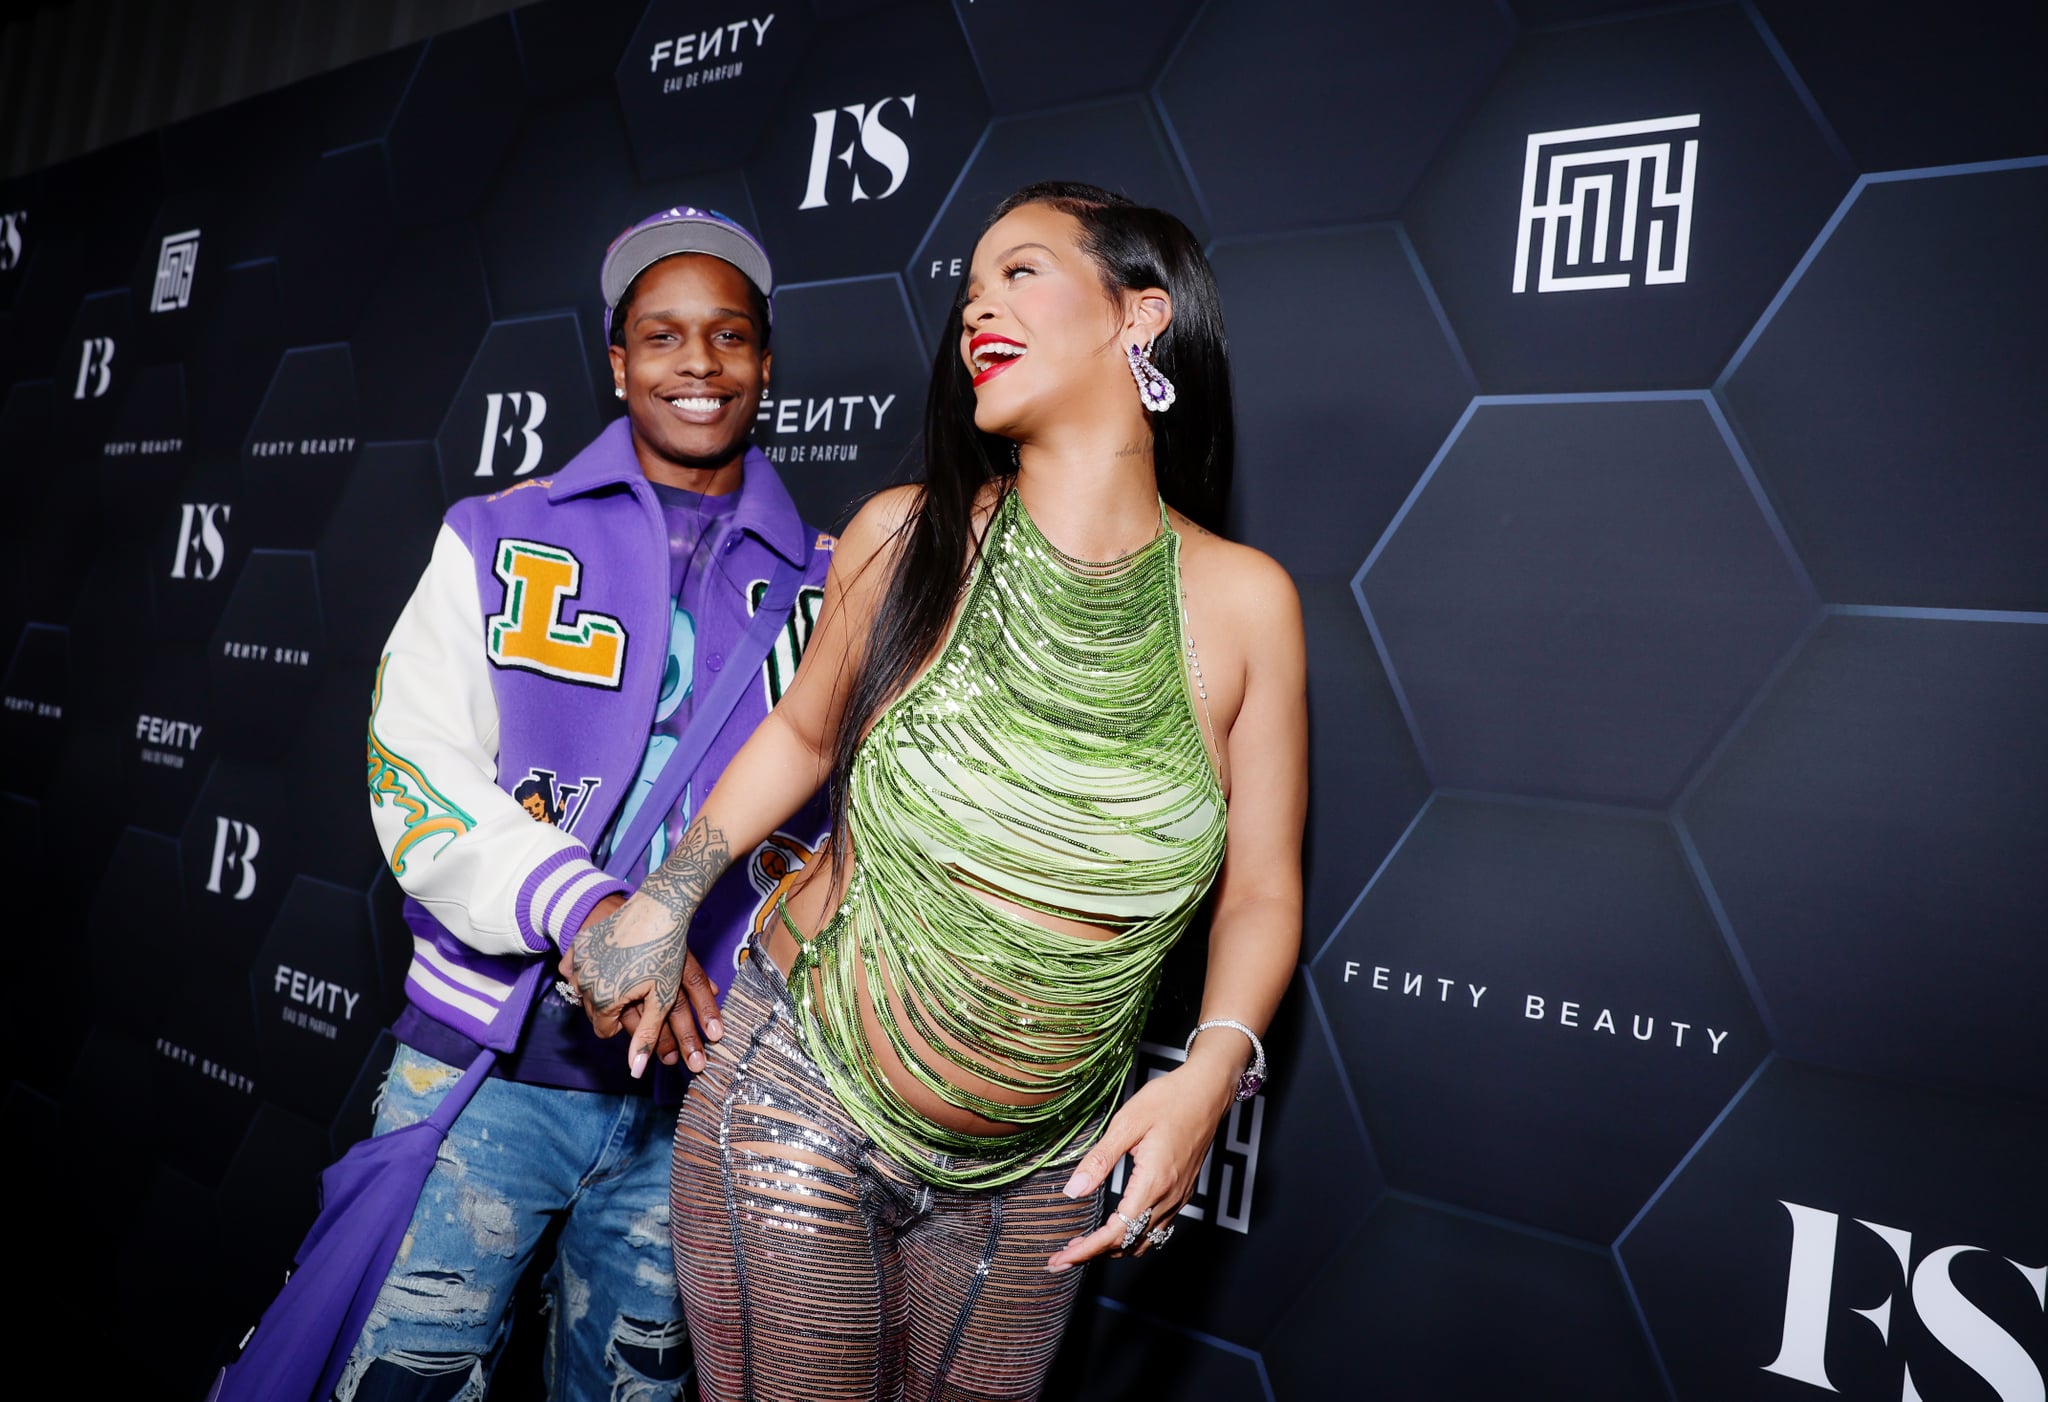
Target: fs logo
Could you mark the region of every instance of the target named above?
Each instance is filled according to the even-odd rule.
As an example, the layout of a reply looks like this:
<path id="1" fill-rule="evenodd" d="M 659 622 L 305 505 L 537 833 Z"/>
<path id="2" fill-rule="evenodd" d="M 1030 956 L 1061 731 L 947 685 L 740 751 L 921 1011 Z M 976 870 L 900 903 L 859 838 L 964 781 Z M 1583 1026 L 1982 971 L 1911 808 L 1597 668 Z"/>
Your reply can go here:
<path id="1" fill-rule="evenodd" d="M 115 341 L 109 337 L 86 337 L 83 342 L 74 399 L 97 398 L 104 396 L 111 384 L 111 366 L 115 352 Z M 88 385 L 92 386 L 88 397 Z"/>
<path id="2" fill-rule="evenodd" d="M 27 211 L 0 213 L 0 273 L 19 266 L 22 254 L 22 228 L 27 218 Z"/>
<path id="3" fill-rule="evenodd" d="M 229 894 L 232 900 L 246 901 L 253 895 L 257 882 L 255 859 L 260 851 L 260 835 L 255 825 L 216 816 L 216 838 L 206 890 L 215 894 Z M 230 894 L 223 889 L 223 877 L 232 882 L 239 877 L 239 883 Z"/>
<path id="4" fill-rule="evenodd" d="M 1671 133 L 1698 128 L 1699 113 L 1655 119 L 1535 133 L 1527 138 L 1513 285 L 1515 294 L 1527 291 L 1531 247 L 1541 227 L 1536 280 L 1539 293 L 1631 286 L 1639 234 L 1646 244 L 1640 267 L 1644 284 L 1683 283 L 1687 274 L 1698 141 L 1686 138 L 1681 153 Z"/>
<path id="5" fill-rule="evenodd" d="M 152 314 L 183 309 L 189 305 L 196 268 L 201 230 L 194 229 L 164 237 L 162 242 L 150 308 Z"/>
<path id="6" fill-rule="evenodd" d="M 2044 1395 L 2044 1378 L 2025 1347 L 1962 1293 L 1951 1272 L 1958 1257 L 1984 1253 L 1983 1247 L 1945 1245 L 1912 1264 L 1912 1233 L 1856 1218 L 1856 1224 L 1881 1240 L 1898 1260 L 1900 1285 L 1909 1291 L 1912 1306 L 1932 1338 L 1991 1385 L 2000 1402 L 2040 1402 Z M 1838 1390 L 1826 1372 L 1825 1361 L 1839 1221 L 1836 1213 L 1781 1200 L 1792 1219 L 1793 1233 L 1780 1352 L 1763 1370 L 1833 1392 Z M 1853 1310 L 1875 1328 L 1881 1340 L 1890 1344 L 1895 1296 L 1888 1295 L 1873 1307 Z M 2048 1265 L 2032 1267 L 2007 1259 L 2029 1285 L 2036 1301 L 2048 1308 Z M 1908 1365 L 1904 1371 L 1901 1402 L 1921 1402 Z"/>
<path id="7" fill-rule="evenodd" d="M 1265 1095 L 1257 1094 L 1248 1100 L 1234 1101 L 1201 1166 L 1193 1194 L 1177 1216 L 1197 1220 L 1213 1219 L 1220 1226 L 1247 1236 L 1263 1126 Z M 1140 1041 L 1133 1075 L 1148 1082 L 1173 1070 L 1186 1061 L 1184 1049 Z M 1123 1193 L 1129 1157 L 1121 1158 L 1113 1172 L 1109 1190 L 1113 1195 Z"/>
<path id="8" fill-rule="evenodd" d="M 233 507 L 225 503 L 188 503 L 182 503 L 178 542 L 170 578 L 209 581 L 218 578 L 225 561 L 224 541 L 219 526 L 229 519 Z"/>
<path id="9" fill-rule="evenodd" d="M 878 195 L 870 196 L 855 172 L 852 183 L 852 202 L 888 198 L 900 188 L 909 171 L 910 151 L 902 136 L 882 123 L 882 115 L 889 102 L 901 102 L 906 117 L 914 117 L 916 94 L 899 97 L 884 97 L 871 105 L 857 104 L 813 113 L 815 131 L 805 195 L 800 210 L 826 207 L 829 203 L 826 188 L 830 162 L 835 159 L 852 171 L 856 147 L 889 171 L 890 183 Z M 833 152 L 841 112 L 851 117 L 856 127 L 853 137 L 841 151 Z"/>
<path id="10" fill-rule="evenodd" d="M 487 394 L 486 417 L 478 463 L 474 475 L 484 477 L 494 476 L 496 446 L 500 442 L 511 448 L 515 433 L 523 438 L 523 453 L 518 466 L 511 471 L 514 477 L 526 476 L 538 466 L 543 452 L 543 441 L 538 431 L 546 418 L 548 406 L 545 396 L 537 391 Z M 509 402 L 510 418 L 504 413 Z"/>

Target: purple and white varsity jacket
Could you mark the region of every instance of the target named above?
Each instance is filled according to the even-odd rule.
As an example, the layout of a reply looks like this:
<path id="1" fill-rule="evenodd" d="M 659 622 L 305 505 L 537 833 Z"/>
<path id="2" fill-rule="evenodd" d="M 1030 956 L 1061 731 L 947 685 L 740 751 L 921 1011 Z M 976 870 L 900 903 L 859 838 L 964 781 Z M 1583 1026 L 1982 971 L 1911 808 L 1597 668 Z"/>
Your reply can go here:
<path id="1" fill-rule="evenodd" d="M 446 514 L 428 567 L 390 635 L 377 671 L 368 736 L 367 771 L 372 820 L 391 870 L 404 892 L 414 955 L 405 986 L 410 1003 L 444 1025 L 479 1041 L 502 1012 L 518 972 L 535 958 L 557 959 L 601 898 L 632 889 L 594 866 L 590 856 L 637 777 L 668 659 L 670 557 L 664 516 L 633 452 L 628 421 L 619 418 L 556 474 L 455 503 Z M 814 546 L 804 585 L 759 679 L 735 707 L 692 777 L 690 791 L 700 802 L 790 680 L 821 605 L 833 540 L 804 524 L 770 461 L 750 447 L 739 500 L 712 548 L 722 553 L 720 576 L 742 592 L 734 608 L 707 610 L 699 622 L 693 683 L 701 695 L 739 637 L 779 558 L 795 562 Z M 817 803 L 726 874 L 693 920 L 690 945 L 722 988 L 749 928 L 760 926 L 822 840 Z"/>

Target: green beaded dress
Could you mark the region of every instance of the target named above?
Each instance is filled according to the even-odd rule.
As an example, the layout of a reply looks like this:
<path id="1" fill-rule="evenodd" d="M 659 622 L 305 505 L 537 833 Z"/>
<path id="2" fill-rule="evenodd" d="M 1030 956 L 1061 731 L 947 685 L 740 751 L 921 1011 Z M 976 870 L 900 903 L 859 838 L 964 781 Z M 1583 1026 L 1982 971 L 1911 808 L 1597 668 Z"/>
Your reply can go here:
<path id="1" fill-rule="evenodd" d="M 1180 539 L 1164 519 L 1153 540 L 1112 562 L 1084 562 L 1062 554 L 1037 530 L 1013 489 L 996 509 L 951 632 L 932 666 L 882 711 L 854 758 L 846 807 L 853 868 L 840 909 L 802 949 L 790 976 L 800 1034 L 847 1112 L 880 1147 L 914 1163 L 929 1181 L 952 1188 L 997 1187 L 1086 1150 L 1076 1136 L 1120 1094 L 1165 956 L 1192 919 L 1219 869 L 1225 842 L 1225 801 L 1198 723 L 1179 569 Z M 991 1137 L 938 1127 L 905 1103 L 883 1075 L 866 1040 L 857 963 L 894 1052 L 920 1083 L 950 1104 L 1018 1129 Z M 988 904 L 977 892 L 1114 932 L 1102 941 L 1054 932 Z M 1034 1102 L 1021 1107 L 957 1084 L 960 1072 Z"/>

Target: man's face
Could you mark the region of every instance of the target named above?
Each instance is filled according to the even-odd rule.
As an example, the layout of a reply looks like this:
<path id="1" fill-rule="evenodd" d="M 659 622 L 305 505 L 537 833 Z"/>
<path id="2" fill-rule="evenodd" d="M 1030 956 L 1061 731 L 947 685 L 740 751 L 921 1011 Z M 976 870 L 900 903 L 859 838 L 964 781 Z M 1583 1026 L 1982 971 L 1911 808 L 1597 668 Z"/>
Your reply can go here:
<path id="1" fill-rule="evenodd" d="M 524 807 L 535 820 L 542 822 L 551 822 L 545 801 L 539 794 L 529 794 L 522 802 Z"/>
<path id="2" fill-rule="evenodd" d="M 659 456 L 681 467 L 717 470 L 742 454 L 768 377 L 772 357 L 762 349 L 762 332 L 751 313 L 750 283 L 734 265 L 705 254 L 683 254 L 664 258 L 643 273 L 625 315 L 624 345 L 610 348 L 616 384 L 622 389 L 635 436 Z"/>

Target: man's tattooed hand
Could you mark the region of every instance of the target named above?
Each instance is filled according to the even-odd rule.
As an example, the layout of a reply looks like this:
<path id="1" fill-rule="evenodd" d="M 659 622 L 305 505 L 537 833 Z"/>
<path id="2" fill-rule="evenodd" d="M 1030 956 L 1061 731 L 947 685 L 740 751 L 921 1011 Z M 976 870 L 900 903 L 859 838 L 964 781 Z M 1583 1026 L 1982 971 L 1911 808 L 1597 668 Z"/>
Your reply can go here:
<path id="1" fill-rule="evenodd" d="M 676 847 L 629 901 L 604 919 L 585 928 L 570 946 L 575 982 L 585 998 L 596 1031 L 605 1038 L 618 1032 L 629 1009 L 638 1008 L 631 1061 L 637 1076 L 663 1022 L 674 1009 L 681 1014 L 671 1021 L 691 1069 L 701 1068 L 701 1047 L 691 1022 L 703 1023 L 716 1040 L 716 994 L 687 949 L 688 924 L 708 890 L 732 863 L 725 835 L 700 817 L 693 822 Z M 679 994 L 687 988 L 690 1007 L 676 1010 Z"/>

